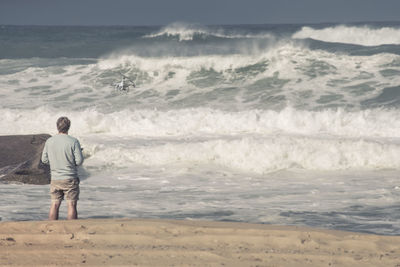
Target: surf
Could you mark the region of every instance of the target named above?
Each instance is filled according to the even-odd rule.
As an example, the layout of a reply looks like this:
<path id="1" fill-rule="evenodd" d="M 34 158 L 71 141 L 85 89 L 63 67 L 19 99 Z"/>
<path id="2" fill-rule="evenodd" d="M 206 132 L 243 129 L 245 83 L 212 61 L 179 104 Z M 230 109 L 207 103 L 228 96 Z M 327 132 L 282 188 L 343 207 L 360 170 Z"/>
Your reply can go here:
<path id="1" fill-rule="evenodd" d="M 339 26 L 335 26 L 318 29 L 312 27 L 306 26 L 299 31 L 293 34 L 292 38 L 304 39 L 309 38 L 326 42 L 354 44 L 365 46 L 395 45 L 400 45 L 400 28 L 396 27 L 386 27 L 356 26 L 337 25 Z"/>

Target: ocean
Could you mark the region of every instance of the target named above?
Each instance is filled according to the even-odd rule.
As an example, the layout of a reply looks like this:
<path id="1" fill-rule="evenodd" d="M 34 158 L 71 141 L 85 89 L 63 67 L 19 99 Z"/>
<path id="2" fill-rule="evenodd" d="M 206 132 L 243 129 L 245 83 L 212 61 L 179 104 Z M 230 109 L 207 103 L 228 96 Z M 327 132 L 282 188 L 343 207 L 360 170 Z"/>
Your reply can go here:
<path id="1" fill-rule="evenodd" d="M 56 119 L 67 115 L 72 121 L 70 135 L 78 137 L 84 150 L 85 162 L 79 171 L 81 180 L 81 195 L 78 208 L 80 218 L 152 218 L 227 221 L 305 226 L 388 235 L 400 235 L 400 22 L 385 23 L 262 25 L 233 25 L 211 26 L 176 23 L 158 27 L 110 26 L 89 27 L 67 26 L 0 26 L 0 135 L 33 134 L 41 133 L 56 134 Z M 48 186 L 0 184 L 0 220 L 42 220 L 47 218 L 50 201 Z M 116 91 L 114 87 L 124 76 L 137 85 L 126 92 Z M 66 217 L 66 204 L 61 207 L 61 219 Z"/>

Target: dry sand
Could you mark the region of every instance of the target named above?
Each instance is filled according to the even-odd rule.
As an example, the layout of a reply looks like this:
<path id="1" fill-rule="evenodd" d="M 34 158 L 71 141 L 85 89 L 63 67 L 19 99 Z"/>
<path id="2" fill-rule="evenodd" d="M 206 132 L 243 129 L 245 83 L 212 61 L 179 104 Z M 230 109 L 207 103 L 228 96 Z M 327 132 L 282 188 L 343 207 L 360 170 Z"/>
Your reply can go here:
<path id="1" fill-rule="evenodd" d="M 400 237 L 389 237 L 337 231 L 319 230 L 307 228 L 219 222 L 114 219 L 109 220 L 44 221 L 26 222 L 0 222 L 0 266 L 172 266 L 342 266 L 383 266 L 400 267 Z"/>

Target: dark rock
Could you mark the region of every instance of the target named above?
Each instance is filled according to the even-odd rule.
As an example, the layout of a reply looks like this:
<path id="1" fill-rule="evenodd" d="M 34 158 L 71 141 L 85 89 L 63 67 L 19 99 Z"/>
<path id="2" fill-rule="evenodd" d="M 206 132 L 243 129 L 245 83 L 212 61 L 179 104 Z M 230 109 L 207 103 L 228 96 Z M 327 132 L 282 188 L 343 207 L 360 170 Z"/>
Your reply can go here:
<path id="1" fill-rule="evenodd" d="M 50 183 L 50 171 L 49 166 L 42 163 L 41 160 L 41 156 L 45 142 L 51 136 L 47 134 L 39 134 L 35 135 L 24 135 L 0 136 L 0 182 L 13 182 L 42 185 Z"/>

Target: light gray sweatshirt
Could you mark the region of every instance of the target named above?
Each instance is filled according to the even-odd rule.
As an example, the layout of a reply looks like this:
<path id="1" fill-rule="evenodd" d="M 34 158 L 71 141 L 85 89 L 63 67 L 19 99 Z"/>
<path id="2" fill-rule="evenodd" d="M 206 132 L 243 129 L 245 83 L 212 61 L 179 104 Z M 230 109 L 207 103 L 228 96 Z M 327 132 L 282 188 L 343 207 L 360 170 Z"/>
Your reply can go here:
<path id="1" fill-rule="evenodd" d="M 79 141 L 75 138 L 66 134 L 58 134 L 48 139 L 45 144 L 41 159 L 43 163 L 50 164 L 51 176 L 51 180 L 61 180 L 65 179 L 78 178 L 77 166 L 81 165 L 83 161 L 82 149 L 81 149 Z"/>

